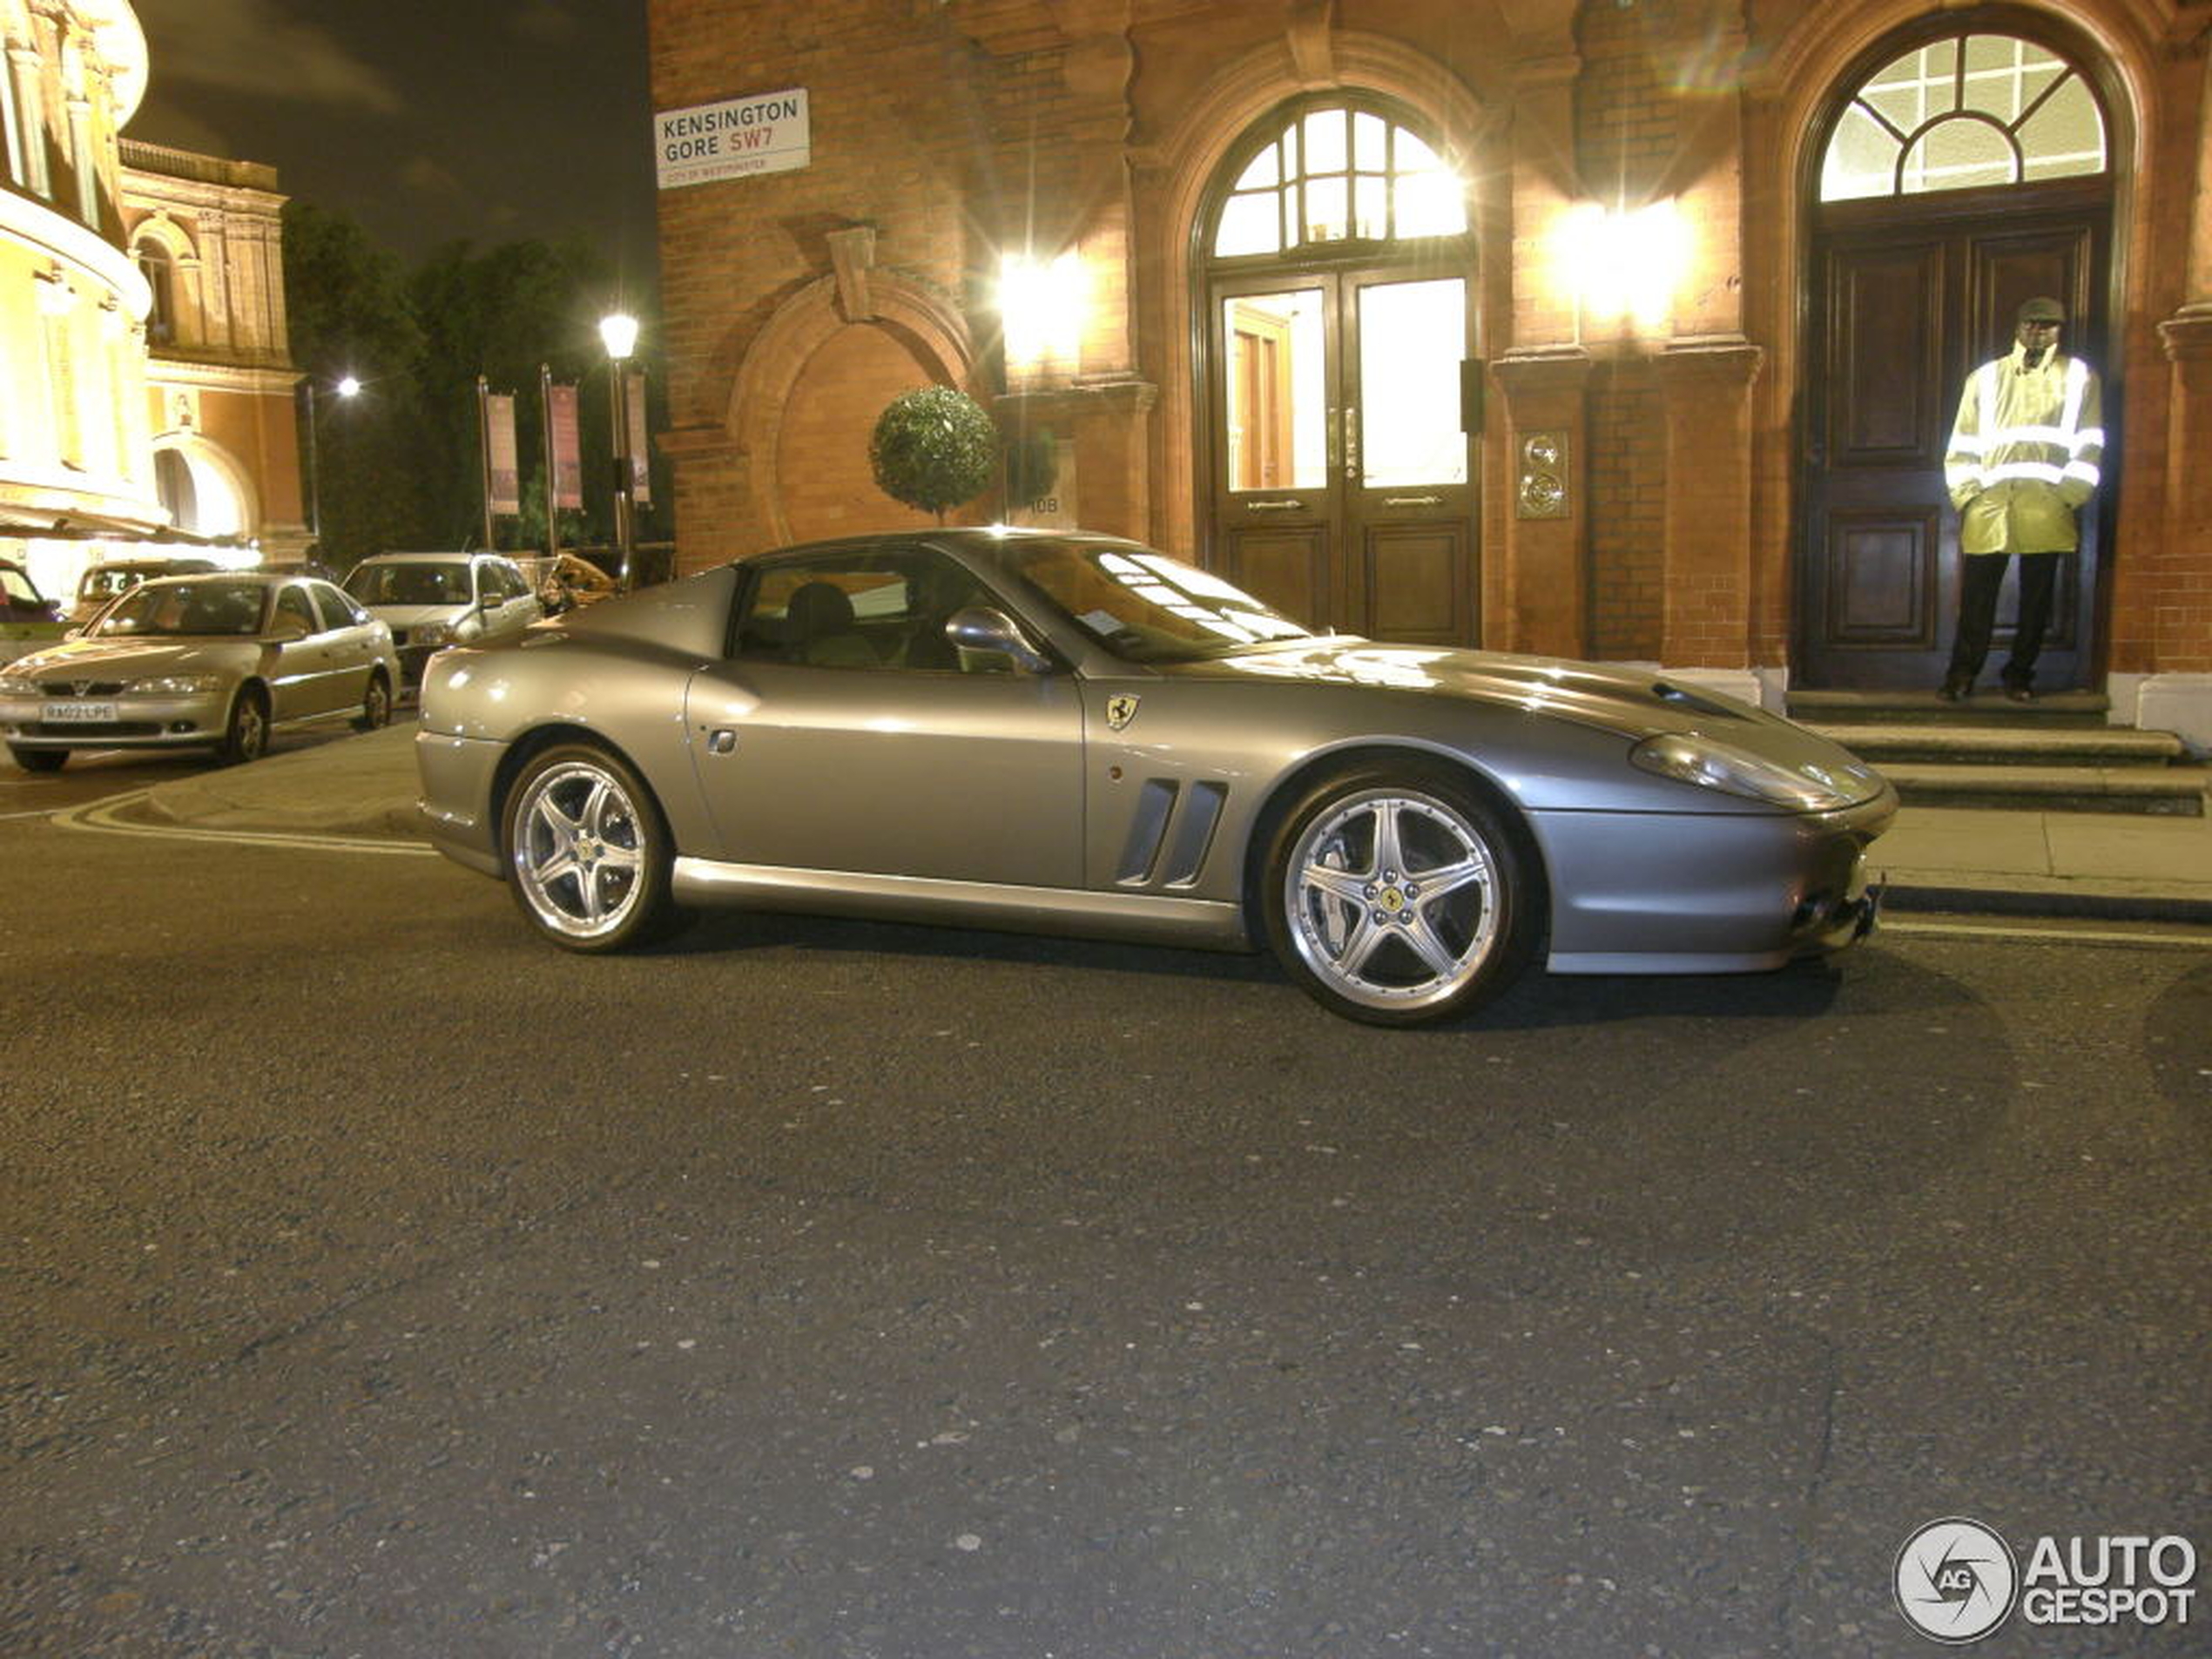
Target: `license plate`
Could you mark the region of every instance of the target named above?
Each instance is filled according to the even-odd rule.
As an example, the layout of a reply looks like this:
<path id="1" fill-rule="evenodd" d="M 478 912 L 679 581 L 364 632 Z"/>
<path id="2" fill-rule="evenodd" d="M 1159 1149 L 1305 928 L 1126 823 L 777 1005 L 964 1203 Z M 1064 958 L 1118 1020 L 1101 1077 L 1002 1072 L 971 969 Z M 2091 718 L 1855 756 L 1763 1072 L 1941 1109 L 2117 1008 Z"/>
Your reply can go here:
<path id="1" fill-rule="evenodd" d="M 112 701 L 80 701 L 49 702 L 42 705 L 41 721 L 49 725 L 81 724 L 113 724 L 118 720 L 118 705 Z"/>

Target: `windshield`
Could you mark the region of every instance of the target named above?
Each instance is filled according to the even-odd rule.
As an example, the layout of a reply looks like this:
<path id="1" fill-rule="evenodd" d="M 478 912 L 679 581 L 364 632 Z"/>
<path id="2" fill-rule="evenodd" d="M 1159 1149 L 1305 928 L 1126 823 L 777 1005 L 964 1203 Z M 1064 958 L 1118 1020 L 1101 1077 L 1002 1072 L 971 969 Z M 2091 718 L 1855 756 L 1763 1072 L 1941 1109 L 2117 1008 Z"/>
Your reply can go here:
<path id="1" fill-rule="evenodd" d="M 260 583 L 234 579 L 211 578 L 193 581 L 173 580 L 139 584 L 120 597 L 93 625 L 98 636 L 252 636 L 260 631 L 265 588 Z"/>
<path id="2" fill-rule="evenodd" d="M 362 565 L 353 572 L 345 584 L 347 591 L 365 605 L 465 605 L 472 600 L 469 569 L 466 562 L 417 563 Z"/>
<path id="3" fill-rule="evenodd" d="M 1033 590 L 1117 655 L 1133 662 L 1153 664 L 1206 660 L 1254 645 L 1312 637 L 1312 632 L 1224 581 L 1165 556 L 1132 546 L 1087 545 L 1051 542 L 1021 545 L 1011 567 Z"/>

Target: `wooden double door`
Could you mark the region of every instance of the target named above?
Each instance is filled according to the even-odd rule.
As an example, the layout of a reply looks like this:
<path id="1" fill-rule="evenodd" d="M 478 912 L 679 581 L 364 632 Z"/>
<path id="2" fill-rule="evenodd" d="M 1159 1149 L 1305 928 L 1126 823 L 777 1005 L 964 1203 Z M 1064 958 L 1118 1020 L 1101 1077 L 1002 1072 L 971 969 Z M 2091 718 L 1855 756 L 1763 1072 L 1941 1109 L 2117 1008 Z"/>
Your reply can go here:
<path id="1" fill-rule="evenodd" d="M 1933 688 L 1944 676 L 1955 626 L 1959 579 L 1957 518 L 1948 502 L 1943 462 L 1965 379 L 1975 366 L 2011 348 L 2018 305 L 2039 294 L 2060 299 L 2070 317 L 2060 345 L 2105 374 L 2107 421 L 2117 409 L 2105 356 L 2111 211 L 2108 186 L 2101 180 L 1911 199 L 1831 204 L 1824 208 L 1815 235 L 1802 498 L 1807 509 L 1798 568 L 1795 680 L 1820 688 Z M 2097 581 L 2108 492 L 2080 514 L 2081 550 L 2066 560 L 2037 675 L 2040 689 L 2084 685 L 2093 671 Z M 1994 658 L 2006 650 L 2016 610 L 2015 583 L 2008 578 L 2000 602 Z"/>
<path id="2" fill-rule="evenodd" d="M 1460 645 L 1474 638 L 1474 499 L 1468 381 L 1473 321 L 1468 276 L 1399 266 L 1354 269 L 1243 273 L 1208 286 L 1208 466 L 1212 561 L 1226 577 L 1312 627 L 1399 642 Z"/>

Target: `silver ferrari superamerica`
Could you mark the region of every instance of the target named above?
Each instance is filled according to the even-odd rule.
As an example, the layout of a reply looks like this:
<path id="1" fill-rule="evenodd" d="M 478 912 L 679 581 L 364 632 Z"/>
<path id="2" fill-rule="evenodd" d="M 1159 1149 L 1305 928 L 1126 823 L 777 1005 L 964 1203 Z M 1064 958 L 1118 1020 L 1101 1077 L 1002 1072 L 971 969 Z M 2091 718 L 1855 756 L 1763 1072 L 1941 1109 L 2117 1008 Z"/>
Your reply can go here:
<path id="1" fill-rule="evenodd" d="M 1856 941 L 1873 922 L 1865 851 L 1895 813 L 1897 793 L 1878 773 L 1817 735 L 1745 705 L 1649 675 L 1561 661 L 1317 635 L 1212 575 L 1130 542 L 1080 534 L 971 529 L 822 543 L 759 556 L 581 610 L 500 646 L 448 650 L 429 665 L 416 745 L 430 833 L 448 855 L 509 883 L 524 915 L 555 944 L 609 952 L 661 935 L 695 904 L 843 914 L 1240 949 L 1267 942 L 1298 984 L 1338 1013 L 1387 1025 L 1449 1018 L 1499 991 L 1540 954 L 1554 973 L 1703 973 L 1758 970 Z"/>

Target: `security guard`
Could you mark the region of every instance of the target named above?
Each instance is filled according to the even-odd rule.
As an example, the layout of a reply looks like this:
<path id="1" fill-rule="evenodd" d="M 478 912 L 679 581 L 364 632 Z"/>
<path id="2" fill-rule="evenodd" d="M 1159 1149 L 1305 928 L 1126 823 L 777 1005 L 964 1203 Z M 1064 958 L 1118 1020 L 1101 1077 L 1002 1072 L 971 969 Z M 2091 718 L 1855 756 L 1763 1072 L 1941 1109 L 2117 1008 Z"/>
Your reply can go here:
<path id="1" fill-rule="evenodd" d="M 2097 488 L 2104 437 L 2099 378 L 2085 361 L 2057 350 L 2066 310 L 2055 298 L 2040 297 L 2025 301 L 2017 313 L 2015 343 L 2006 355 L 1979 366 L 1969 375 L 1962 395 L 1946 462 L 1950 495 L 1960 515 L 1961 589 L 1958 631 L 1940 696 L 1953 702 L 1968 696 L 1990 647 L 1998 596 L 2010 554 L 2020 556 L 2018 627 L 2002 676 L 2006 697 L 2017 702 L 2032 701 L 2034 666 L 2050 617 L 2058 565 L 2080 541 L 2076 514 Z"/>

